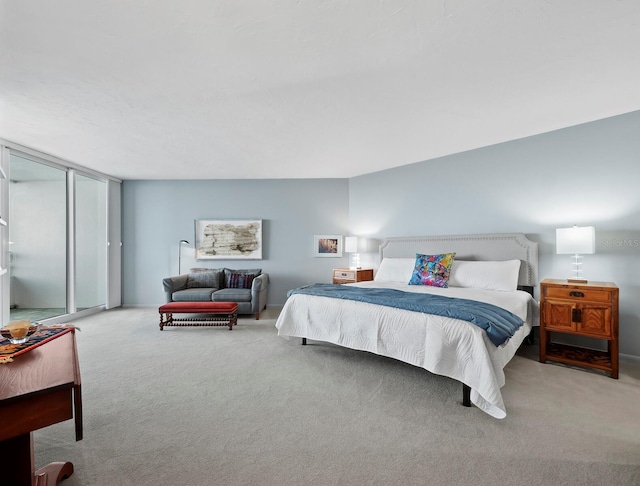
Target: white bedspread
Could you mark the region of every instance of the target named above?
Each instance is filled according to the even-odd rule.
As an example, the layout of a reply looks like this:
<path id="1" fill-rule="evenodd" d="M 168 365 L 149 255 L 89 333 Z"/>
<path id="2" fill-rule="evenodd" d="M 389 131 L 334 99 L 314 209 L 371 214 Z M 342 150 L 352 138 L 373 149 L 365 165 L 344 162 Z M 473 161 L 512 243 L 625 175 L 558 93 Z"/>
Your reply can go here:
<path id="1" fill-rule="evenodd" d="M 500 389 L 505 383 L 504 368 L 539 318 L 538 303 L 525 291 L 506 292 L 464 288 L 443 289 L 425 286 L 413 286 L 384 282 L 361 282 L 353 285 L 363 287 L 393 288 L 406 291 L 432 293 L 486 302 L 505 308 L 523 319 L 525 323 L 508 342 L 498 348 L 492 344 L 484 330 L 466 321 L 360 302 L 299 294 L 295 294 L 288 298 L 276 323 L 279 335 L 324 341 L 397 359 L 467 384 L 471 389 L 471 402 L 495 418 L 505 418 L 506 412 Z"/>

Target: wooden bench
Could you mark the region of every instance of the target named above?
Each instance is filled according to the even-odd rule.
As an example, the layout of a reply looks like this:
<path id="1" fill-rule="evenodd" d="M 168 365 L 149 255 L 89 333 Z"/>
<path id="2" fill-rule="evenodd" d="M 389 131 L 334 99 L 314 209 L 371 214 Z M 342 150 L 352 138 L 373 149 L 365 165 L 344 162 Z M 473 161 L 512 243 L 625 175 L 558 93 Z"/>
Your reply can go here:
<path id="1" fill-rule="evenodd" d="M 237 303 L 231 302 L 170 302 L 159 307 L 160 321 L 160 330 L 162 331 L 165 326 L 228 326 L 230 331 L 237 322 L 237 311 L 238 307 Z M 177 319 L 173 317 L 173 314 L 206 314 L 202 316 L 181 318 Z"/>

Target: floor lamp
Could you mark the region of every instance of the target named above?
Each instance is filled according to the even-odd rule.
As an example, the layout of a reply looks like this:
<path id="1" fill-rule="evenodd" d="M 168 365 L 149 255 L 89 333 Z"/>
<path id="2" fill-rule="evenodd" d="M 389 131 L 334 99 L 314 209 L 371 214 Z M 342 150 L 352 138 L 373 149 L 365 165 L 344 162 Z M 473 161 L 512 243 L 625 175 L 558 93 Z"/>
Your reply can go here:
<path id="1" fill-rule="evenodd" d="M 186 240 L 180 240 L 179 245 L 179 264 L 178 273 L 180 276 L 181 272 L 181 259 L 182 247 L 183 243 L 188 244 L 190 243 Z"/>

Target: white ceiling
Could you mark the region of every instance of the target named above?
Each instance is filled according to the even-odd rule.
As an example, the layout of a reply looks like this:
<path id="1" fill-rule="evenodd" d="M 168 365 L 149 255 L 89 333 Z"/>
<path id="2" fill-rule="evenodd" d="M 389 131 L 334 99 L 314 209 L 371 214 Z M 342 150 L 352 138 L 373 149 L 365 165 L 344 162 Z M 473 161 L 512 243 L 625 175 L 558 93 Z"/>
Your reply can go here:
<path id="1" fill-rule="evenodd" d="M 334 0 L 56 0 L 0 0 L 0 137 L 122 179 L 291 178 L 350 177 L 528 136 L 640 109 L 640 1 L 636 0 Z"/>

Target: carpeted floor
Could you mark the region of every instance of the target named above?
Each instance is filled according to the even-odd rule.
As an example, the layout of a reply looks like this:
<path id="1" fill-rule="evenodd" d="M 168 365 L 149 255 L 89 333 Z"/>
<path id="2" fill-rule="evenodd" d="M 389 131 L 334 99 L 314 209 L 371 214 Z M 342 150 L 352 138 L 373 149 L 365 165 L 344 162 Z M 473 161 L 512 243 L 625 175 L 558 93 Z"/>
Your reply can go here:
<path id="1" fill-rule="evenodd" d="M 598 373 L 537 362 L 536 347 L 523 348 L 506 368 L 507 383 L 503 390 L 508 416 L 499 421 L 474 408 L 461 407 L 461 387 L 457 382 L 393 360 L 317 342 L 302 347 L 299 341 L 277 337 L 274 325 L 277 312 L 269 309 L 259 321 L 243 317 L 236 328 L 167 328 L 159 332 L 157 309 L 116 309 L 75 321 L 83 385 L 85 438 L 75 443 L 72 420 L 34 432 L 36 463 L 40 466 L 55 460 L 72 460 L 77 471 L 61 485 L 268 485 L 639 485 L 640 480 L 640 364 L 622 363 L 619 381 Z"/>

